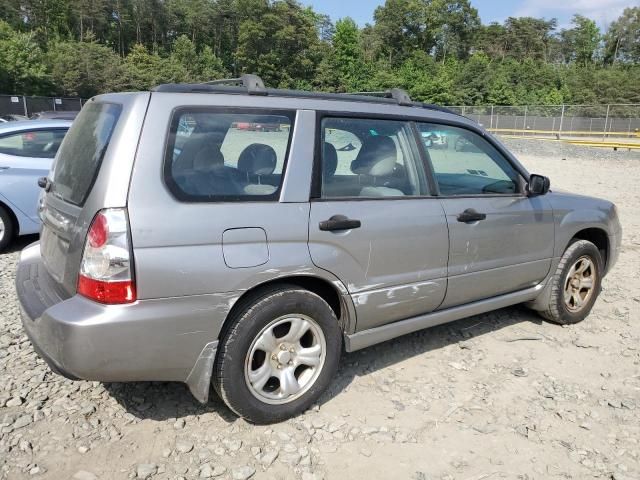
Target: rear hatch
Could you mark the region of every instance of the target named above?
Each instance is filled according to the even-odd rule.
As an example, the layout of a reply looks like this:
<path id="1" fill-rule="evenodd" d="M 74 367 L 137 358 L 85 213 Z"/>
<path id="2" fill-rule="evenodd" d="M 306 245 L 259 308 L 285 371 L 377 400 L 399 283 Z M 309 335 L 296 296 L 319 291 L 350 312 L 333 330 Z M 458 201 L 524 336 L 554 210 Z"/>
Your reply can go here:
<path id="1" fill-rule="evenodd" d="M 116 141 L 114 137 L 123 112 L 123 105 L 119 103 L 105 102 L 92 100 L 87 103 L 75 120 L 60 148 L 50 174 L 50 184 L 43 196 L 40 211 L 42 226 L 40 242 L 43 262 L 49 274 L 68 295 L 75 294 L 77 279 L 86 233 L 93 217 L 97 211 L 109 205 L 104 204 L 103 188 L 96 187 L 98 182 L 109 181 L 101 173 L 101 169 L 105 169 L 108 164 L 105 160 L 111 144 Z M 92 190 L 98 190 L 97 194 L 92 194 Z"/>

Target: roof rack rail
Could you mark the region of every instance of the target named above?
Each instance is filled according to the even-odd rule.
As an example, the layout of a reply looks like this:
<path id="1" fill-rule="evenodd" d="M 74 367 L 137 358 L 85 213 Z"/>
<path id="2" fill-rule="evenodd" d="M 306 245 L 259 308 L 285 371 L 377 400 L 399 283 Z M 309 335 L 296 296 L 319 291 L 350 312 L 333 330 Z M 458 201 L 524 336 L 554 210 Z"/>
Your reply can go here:
<path id="1" fill-rule="evenodd" d="M 414 104 L 409 95 L 405 90 L 398 88 L 394 88 L 384 91 L 376 91 L 354 92 L 349 92 L 345 95 L 354 95 L 373 96 L 377 96 L 385 98 L 391 98 L 395 100 L 398 105 L 405 106 L 413 106 Z"/>
<path id="2" fill-rule="evenodd" d="M 267 90 L 262 79 L 258 75 L 250 74 L 243 74 L 242 76 L 235 78 L 212 80 L 214 81 L 203 82 L 204 85 L 240 85 L 244 87 L 249 95 L 267 95 Z"/>
<path id="3" fill-rule="evenodd" d="M 445 107 L 411 100 L 410 96 L 404 89 L 394 88 L 384 91 L 374 91 L 339 93 L 330 93 L 266 88 L 263 81 L 259 76 L 251 74 L 245 74 L 237 78 L 222 79 L 201 83 L 177 83 L 157 85 L 150 90 L 154 92 L 181 93 L 213 93 L 240 94 L 304 98 L 314 98 L 328 100 L 336 100 L 360 102 L 373 102 L 415 107 L 445 112 L 459 116 L 461 115 Z M 370 99 L 366 97 L 378 97 Z"/>

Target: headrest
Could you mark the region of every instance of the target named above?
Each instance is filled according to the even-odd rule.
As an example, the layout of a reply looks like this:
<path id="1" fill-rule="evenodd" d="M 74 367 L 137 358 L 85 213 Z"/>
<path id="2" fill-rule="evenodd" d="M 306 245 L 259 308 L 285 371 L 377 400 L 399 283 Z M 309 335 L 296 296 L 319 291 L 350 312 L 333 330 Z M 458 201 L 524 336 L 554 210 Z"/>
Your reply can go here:
<path id="1" fill-rule="evenodd" d="M 330 177 L 334 175 L 336 171 L 338 162 L 338 157 L 336 149 L 331 143 L 325 142 L 323 148 L 323 176 L 325 179 Z"/>
<path id="2" fill-rule="evenodd" d="M 197 168 L 196 165 L 196 157 L 206 155 L 206 151 L 215 152 L 220 150 L 220 136 L 214 133 L 194 133 L 183 145 L 180 153 L 173 166 L 174 171 L 186 172 Z"/>
<path id="3" fill-rule="evenodd" d="M 239 156 L 237 167 L 240 171 L 251 174 L 260 175 L 270 175 L 275 169 L 277 161 L 277 155 L 274 149 L 268 145 L 255 143 L 246 147 Z"/>
<path id="4" fill-rule="evenodd" d="M 384 176 L 392 173 L 397 159 L 397 150 L 394 142 L 390 137 L 382 136 L 371 136 L 366 139 L 356 157 L 351 164 L 352 173 L 376 176 Z"/>
<path id="5" fill-rule="evenodd" d="M 209 172 L 218 168 L 224 166 L 224 157 L 220 150 L 217 147 L 212 149 L 206 147 L 199 150 L 196 154 L 193 160 L 193 170 L 199 172 Z"/>

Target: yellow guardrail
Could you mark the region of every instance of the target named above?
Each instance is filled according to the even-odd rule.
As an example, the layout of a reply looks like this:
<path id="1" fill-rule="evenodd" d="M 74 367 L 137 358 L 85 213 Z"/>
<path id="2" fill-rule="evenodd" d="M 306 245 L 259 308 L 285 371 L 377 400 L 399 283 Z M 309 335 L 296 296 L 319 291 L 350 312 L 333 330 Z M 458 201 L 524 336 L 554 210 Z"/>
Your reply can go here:
<path id="1" fill-rule="evenodd" d="M 570 139 L 562 139 L 543 137 L 538 137 L 534 136 L 528 137 L 523 137 L 520 135 L 501 135 L 502 137 L 520 139 L 538 140 L 545 141 L 560 142 L 592 147 L 611 148 L 615 150 L 619 149 L 640 149 L 640 143 L 625 142 L 605 141 L 582 140 Z"/>
<path id="2" fill-rule="evenodd" d="M 631 138 L 635 137 L 640 138 L 640 131 L 627 132 L 612 132 L 582 131 L 564 131 L 560 132 L 555 130 L 541 130 L 509 128 L 488 128 L 487 130 L 491 132 L 498 133 L 506 132 L 517 133 L 537 134 L 546 135 L 576 136 L 587 135 L 595 137 L 606 136 L 610 136 L 627 137 Z"/>
<path id="3" fill-rule="evenodd" d="M 640 143 L 618 142 L 597 141 L 583 140 L 564 140 L 565 142 L 578 145 L 590 146 L 599 147 L 608 147 L 616 149 L 619 148 L 636 149 L 640 149 Z"/>

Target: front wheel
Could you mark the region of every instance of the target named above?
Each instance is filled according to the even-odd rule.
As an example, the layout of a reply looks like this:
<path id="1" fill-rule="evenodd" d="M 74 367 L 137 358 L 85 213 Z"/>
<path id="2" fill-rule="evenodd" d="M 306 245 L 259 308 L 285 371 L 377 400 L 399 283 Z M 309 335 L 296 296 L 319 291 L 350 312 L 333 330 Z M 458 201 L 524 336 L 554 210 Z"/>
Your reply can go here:
<path id="1" fill-rule="evenodd" d="M 293 286 L 285 286 L 268 291 L 249 303 L 230 320 L 232 322 L 221 340 L 214 372 L 213 384 L 219 395 L 235 413 L 254 423 L 263 424 L 281 421 L 303 412 L 317 400 L 330 383 L 337 369 L 342 347 L 342 336 L 336 316 L 330 306 L 319 296 L 309 291 Z"/>
<path id="2" fill-rule="evenodd" d="M 590 312 L 600 292 L 603 267 L 603 262 L 599 251 L 593 243 L 585 240 L 577 240 L 566 249 L 551 280 L 551 294 L 549 304 L 546 310 L 539 312 L 544 318 L 559 324 L 573 324 L 582 321 Z"/>

